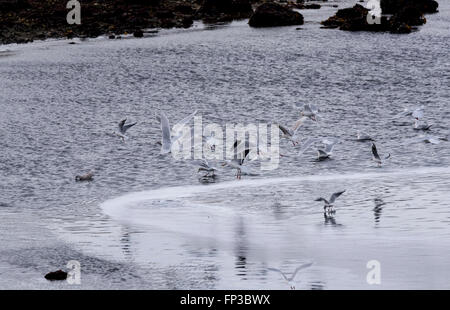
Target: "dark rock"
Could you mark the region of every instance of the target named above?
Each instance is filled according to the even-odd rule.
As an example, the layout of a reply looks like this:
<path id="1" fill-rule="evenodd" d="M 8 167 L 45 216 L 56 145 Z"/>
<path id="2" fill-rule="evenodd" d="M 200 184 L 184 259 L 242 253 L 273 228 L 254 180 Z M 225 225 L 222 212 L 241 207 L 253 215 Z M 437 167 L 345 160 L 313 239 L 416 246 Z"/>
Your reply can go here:
<path id="1" fill-rule="evenodd" d="M 370 25 L 367 20 L 367 17 L 369 10 L 362 6 L 357 3 L 354 7 L 342 9 L 338 10 L 335 15 L 326 20 L 321 23 L 325 28 L 339 28 L 340 30 L 353 31 L 389 31 L 389 25 L 388 21 L 386 17 L 382 17 L 379 24 L 374 23 Z"/>
<path id="2" fill-rule="evenodd" d="M 251 16 L 253 12 L 252 6 L 249 0 L 205 0 L 197 13 L 201 16 L 199 17 L 212 19 L 215 17 L 222 18 L 223 20 L 223 15 L 227 15 L 231 19 L 240 19 L 247 18 Z"/>
<path id="3" fill-rule="evenodd" d="M 144 35 L 142 30 L 136 30 L 135 32 L 134 30 L 133 36 L 137 38 L 142 38 Z"/>
<path id="4" fill-rule="evenodd" d="M 66 280 L 68 274 L 65 272 L 61 270 L 57 270 L 57 271 L 47 273 L 45 276 L 46 279 L 51 281 L 58 280 Z"/>
<path id="5" fill-rule="evenodd" d="M 115 35 L 109 35 L 108 38 L 111 39 L 115 39 L 116 38 Z"/>
<path id="6" fill-rule="evenodd" d="M 397 13 L 392 16 L 390 20 L 391 24 L 395 27 L 393 28 L 398 28 L 400 25 L 405 24 L 411 26 L 417 26 L 422 25 L 426 23 L 426 20 L 423 14 L 418 8 L 414 7 L 406 7 L 401 10 Z"/>
<path id="7" fill-rule="evenodd" d="M 306 9 L 320 9 L 321 7 L 321 5 L 317 4 L 307 4 L 306 6 L 305 4 L 303 8 Z"/>
<path id="8" fill-rule="evenodd" d="M 407 34 L 412 32 L 412 27 L 404 23 L 403 23 L 399 25 L 393 25 L 392 29 L 391 27 L 391 32 L 394 33 L 403 34 Z"/>
<path id="9" fill-rule="evenodd" d="M 301 25 L 304 23 L 303 16 L 299 13 L 292 10 L 288 8 L 275 3 L 265 3 L 256 8 L 254 13 L 251 17 L 248 24 L 252 27 L 269 27 L 280 26 L 297 25 Z"/>
<path id="10" fill-rule="evenodd" d="M 420 10 L 424 14 L 437 12 L 439 5 L 437 1 L 433 0 L 381 0 L 380 3 L 383 14 L 394 14 L 407 7 L 414 7 Z"/>

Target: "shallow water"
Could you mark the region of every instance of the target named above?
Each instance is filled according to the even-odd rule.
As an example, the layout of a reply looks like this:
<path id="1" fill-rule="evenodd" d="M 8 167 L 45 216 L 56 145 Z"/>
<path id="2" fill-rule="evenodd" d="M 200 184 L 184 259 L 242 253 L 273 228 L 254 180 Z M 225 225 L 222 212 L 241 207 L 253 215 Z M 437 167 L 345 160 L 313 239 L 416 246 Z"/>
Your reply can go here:
<path id="1" fill-rule="evenodd" d="M 449 205 L 450 162 L 449 141 L 436 145 L 411 142 L 419 135 L 408 122 L 402 126 L 392 118 L 406 107 L 426 105 L 426 120 L 433 125 L 430 135 L 446 135 L 449 129 L 450 65 L 448 58 L 450 27 L 450 5 L 441 1 L 440 13 L 427 16 L 428 23 L 417 32 L 406 36 L 388 34 L 352 33 L 321 29 L 318 23 L 334 13 L 334 7 L 303 11 L 306 22 L 299 31 L 294 27 L 251 30 L 244 21 L 207 29 L 201 25 L 189 30 L 163 31 L 152 37 L 111 41 L 102 38 L 70 45 L 64 40 L 0 47 L 0 147 L 0 224 L 0 287 L 5 288 L 290 288 L 280 275 L 266 269 L 272 267 L 291 273 L 301 263 L 314 262 L 313 266 L 300 272 L 295 281 L 296 289 L 371 288 L 449 288 L 446 264 L 450 253 Z M 313 151 L 299 156 L 289 143 L 281 141 L 282 158 L 278 169 L 237 180 L 231 170 L 223 170 L 215 184 L 200 185 L 194 164 L 159 155 L 160 129 L 154 115 L 161 108 L 172 121 L 181 119 L 191 110 L 198 109 L 205 123 L 230 123 L 281 122 L 290 126 L 299 116 L 292 106 L 295 102 L 310 102 L 320 106 L 323 121 L 319 123 L 306 122 L 302 132 L 304 136 L 340 138 L 330 161 L 317 162 Z M 80 260 L 82 267 L 82 286 L 48 283 L 41 276 L 51 270 L 63 268 L 70 259 Z M 376 138 L 380 153 L 392 155 L 380 169 L 371 162 L 370 144 L 353 141 L 357 130 L 366 131 Z M 346 188 L 346 193 L 338 199 L 334 218 L 324 218 L 321 205 L 313 199 Z M 124 143 L 112 135 L 118 121 L 125 116 L 139 124 L 129 131 L 129 139 Z M 381 263 L 381 285 L 367 285 L 366 278 L 370 259 Z M 95 172 L 94 183 L 74 183 L 74 176 L 91 170 Z"/>

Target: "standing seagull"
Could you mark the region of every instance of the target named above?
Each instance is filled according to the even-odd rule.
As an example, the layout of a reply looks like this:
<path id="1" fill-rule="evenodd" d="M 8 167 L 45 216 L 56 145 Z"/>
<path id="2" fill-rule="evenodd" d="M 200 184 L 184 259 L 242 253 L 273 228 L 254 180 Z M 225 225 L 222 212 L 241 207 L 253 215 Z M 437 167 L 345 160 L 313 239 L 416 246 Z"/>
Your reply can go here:
<path id="1" fill-rule="evenodd" d="M 377 150 L 375 143 L 372 143 L 372 152 L 373 156 L 372 160 L 376 162 L 380 167 L 382 163 L 382 162 Z M 389 154 L 383 159 L 387 160 L 386 159 L 390 158 L 390 154 Z"/>
<path id="2" fill-rule="evenodd" d="M 268 268 L 268 270 L 280 273 L 282 276 L 290 286 L 290 287 L 293 291 L 295 289 L 295 285 L 293 281 L 295 278 L 295 277 L 300 270 L 310 267 L 313 263 L 311 262 L 312 263 L 307 263 L 300 266 L 296 268 L 292 275 L 289 277 L 287 277 L 285 273 L 284 274 L 281 270 L 274 268 Z"/>
<path id="3" fill-rule="evenodd" d="M 330 214 L 335 213 L 335 210 L 333 208 L 333 204 L 338 197 L 343 194 L 346 190 L 342 190 L 344 191 L 337 192 L 332 194 L 329 200 L 329 201 L 326 199 L 322 197 L 316 199 L 315 201 L 323 201 L 324 203 L 324 214 Z"/>
<path id="4" fill-rule="evenodd" d="M 176 124 L 174 125 L 174 129 L 177 129 L 174 133 L 171 131 L 169 121 L 164 112 L 161 112 L 161 116 L 159 117 L 161 124 L 162 137 L 161 148 L 161 154 L 166 154 L 171 152 L 172 145 L 180 138 L 183 137 L 183 126 L 187 124 L 195 115 L 198 111 L 194 111 L 193 113 L 186 117 Z"/>

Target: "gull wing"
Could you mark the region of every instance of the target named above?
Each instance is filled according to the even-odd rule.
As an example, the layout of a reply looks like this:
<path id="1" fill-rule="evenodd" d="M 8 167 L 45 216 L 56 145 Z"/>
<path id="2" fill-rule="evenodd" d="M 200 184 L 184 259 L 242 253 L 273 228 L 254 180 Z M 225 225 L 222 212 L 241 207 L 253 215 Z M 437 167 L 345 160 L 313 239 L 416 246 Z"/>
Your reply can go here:
<path id="1" fill-rule="evenodd" d="M 381 161 L 380 157 L 378 153 L 376 145 L 373 142 L 372 144 L 372 151 L 374 159 L 379 160 L 377 161 Z"/>
<path id="2" fill-rule="evenodd" d="M 279 124 L 278 125 L 278 126 L 283 133 L 283 134 L 288 136 L 292 136 L 292 134 L 290 130 L 283 126 Z"/>
<path id="3" fill-rule="evenodd" d="M 160 118 L 161 120 L 162 141 L 161 153 L 165 154 L 170 152 L 172 144 L 171 138 L 170 127 L 169 121 L 163 111 Z"/>
<path id="4" fill-rule="evenodd" d="M 328 205 L 329 203 L 330 202 L 326 199 L 322 197 L 315 199 L 315 201 L 322 201 L 326 204 Z"/>
<path id="5" fill-rule="evenodd" d="M 339 196 L 343 194 L 346 190 L 338 192 L 332 194 L 330 198 L 330 203 L 333 203 Z"/>
<path id="6" fill-rule="evenodd" d="M 127 119 L 126 118 L 122 120 L 121 120 L 118 125 L 120 131 L 123 132 L 123 130 L 125 123 Z"/>
<path id="7" fill-rule="evenodd" d="M 285 280 L 289 282 L 288 278 L 286 276 L 281 270 L 274 268 L 267 268 L 268 270 L 280 273 Z"/>
<path id="8" fill-rule="evenodd" d="M 289 281 L 295 280 L 294 279 L 295 277 L 298 272 L 303 269 L 310 267 L 313 263 L 311 262 L 312 263 L 307 263 L 300 266 L 296 268 L 294 272 L 290 278 Z"/>
<path id="9" fill-rule="evenodd" d="M 308 150 L 317 139 L 311 138 L 310 138 L 303 143 L 299 152 L 299 155 L 302 154 Z"/>

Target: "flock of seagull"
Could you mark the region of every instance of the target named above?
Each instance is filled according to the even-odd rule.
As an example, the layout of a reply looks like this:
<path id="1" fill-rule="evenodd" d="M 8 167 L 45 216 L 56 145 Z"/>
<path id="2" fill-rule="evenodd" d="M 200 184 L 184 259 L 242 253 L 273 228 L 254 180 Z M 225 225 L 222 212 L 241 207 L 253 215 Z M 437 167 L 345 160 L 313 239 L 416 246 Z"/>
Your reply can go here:
<path id="1" fill-rule="evenodd" d="M 254 151 L 256 148 L 251 148 L 248 142 L 239 140 L 235 140 L 232 148 L 235 156 L 232 160 L 223 160 L 222 167 L 228 167 L 236 170 L 236 178 L 241 179 L 242 175 L 259 175 L 244 164 L 257 159 L 262 159 L 264 155 L 261 150 Z M 161 127 L 161 142 L 157 142 L 161 147 L 160 155 L 165 155 L 171 152 L 172 147 L 177 141 L 185 136 L 186 132 L 184 127 L 193 119 L 197 112 L 196 110 L 178 122 L 172 127 L 164 111 L 155 116 Z M 298 130 L 308 120 L 315 122 L 319 122 L 320 118 L 320 111 L 315 105 L 309 104 L 297 104 L 293 107 L 300 109 L 300 117 L 291 128 L 280 124 L 276 124 L 279 128 L 281 132 L 281 137 L 291 142 L 293 147 L 299 146 Z M 316 149 L 318 162 L 331 158 L 334 146 L 340 141 L 338 139 L 320 138 L 309 138 L 300 145 L 299 155 L 310 149 L 319 141 L 323 146 Z M 395 117 L 410 117 L 414 120 L 413 130 L 428 132 L 432 125 L 428 124 L 424 119 L 424 106 L 420 107 L 411 109 L 406 109 Z M 204 183 L 213 182 L 219 169 L 209 163 L 207 159 L 203 159 L 195 162 L 198 166 L 197 173 L 201 173 L 199 180 Z M 380 154 L 373 138 L 365 133 L 358 131 L 356 135 L 356 141 L 363 142 L 371 142 L 372 160 L 380 167 L 384 161 L 389 159 L 391 155 L 380 156 Z M 324 203 L 324 214 L 331 215 L 335 213 L 334 204 L 335 200 L 346 191 L 344 190 L 332 194 L 329 200 L 321 197 L 314 201 L 320 201 Z M 123 141 L 127 140 L 126 132 L 138 123 L 128 123 L 126 118 L 119 122 L 118 127 L 118 132 L 113 133 Z M 211 152 L 215 152 L 216 148 L 220 141 L 212 134 L 209 136 L 203 136 L 203 142 L 210 148 Z M 426 135 L 421 135 L 418 140 L 429 143 L 438 144 L 442 141 L 448 141 L 448 137 L 441 137 Z M 93 173 L 90 172 L 84 175 L 76 175 L 76 181 L 93 181 Z M 285 155 L 279 154 L 281 158 Z"/>
<path id="2" fill-rule="evenodd" d="M 168 117 L 162 112 L 154 118 L 160 123 L 162 139 L 158 143 L 161 147 L 160 155 L 165 155 L 171 152 L 172 146 L 186 134 L 184 127 L 193 119 L 197 112 L 195 111 L 178 122 L 171 129 Z M 256 175 L 244 163 L 262 158 L 264 154 L 259 149 L 254 155 L 254 148 L 250 148 L 249 143 L 239 140 L 235 140 L 232 146 L 235 156 L 232 160 L 223 160 L 222 167 L 229 167 L 236 170 L 236 178 L 240 180 L 242 175 Z M 291 142 L 293 147 L 299 146 L 299 141 L 297 134 L 300 127 L 308 120 L 318 123 L 321 118 L 319 114 L 320 110 L 316 106 L 308 104 L 294 106 L 301 109 L 300 118 L 290 128 L 277 123 L 283 138 Z M 318 161 L 330 159 L 334 147 L 339 141 L 338 139 L 322 138 L 309 138 L 302 143 L 298 154 L 302 154 L 313 147 L 318 141 L 324 146 L 316 149 Z M 414 119 L 413 130 L 427 132 L 432 127 L 424 119 L 424 106 L 412 109 L 406 109 L 395 117 L 395 119 L 406 117 Z M 384 161 L 390 158 L 391 154 L 380 156 L 374 139 L 366 133 L 358 131 L 356 135 L 356 141 L 371 143 L 372 160 L 380 167 Z M 206 158 L 196 162 L 198 166 L 197 173 L 201 173 L 199 180 L 203 182 L 213 181 L 219 169 L 211 165 Z M 318 202 L 323 202 L 323 210 L 326 218 L 332 218 L 336 211 L 334 207 L 335 200 L 347 191 L 342 190 L 332 194 L 328 199 L 321 197 L 314 200 Z M 280 273 L 285 281 L 290 285 L 291 289 L 295 289 L 294 279 L 300 270 L 310 267 L 314 263 L 307 263 L 299 266 L 289 277 L 280 270 L 275 268 L 268 268 L 268 270 Z M 123 141 L 127 139 L 126 132 L 138 123 L 127 123 L 127 119 L 122 119 L 118 125 L 118 132 L 113 133 Z M 443 137 L 426 135 L 420 135 L 417 141 L 435 144 L 448 140 L 448 136 Z M 216 152 L 216 147 L 221 142 L 212 134 L 208 137 L 203 136 L 203 141 L 212 152 Z M 75 177 L 76 181 L 93 181 L 93 172 Z M 280 157 L 285 156 L 279 153 Z"/>

